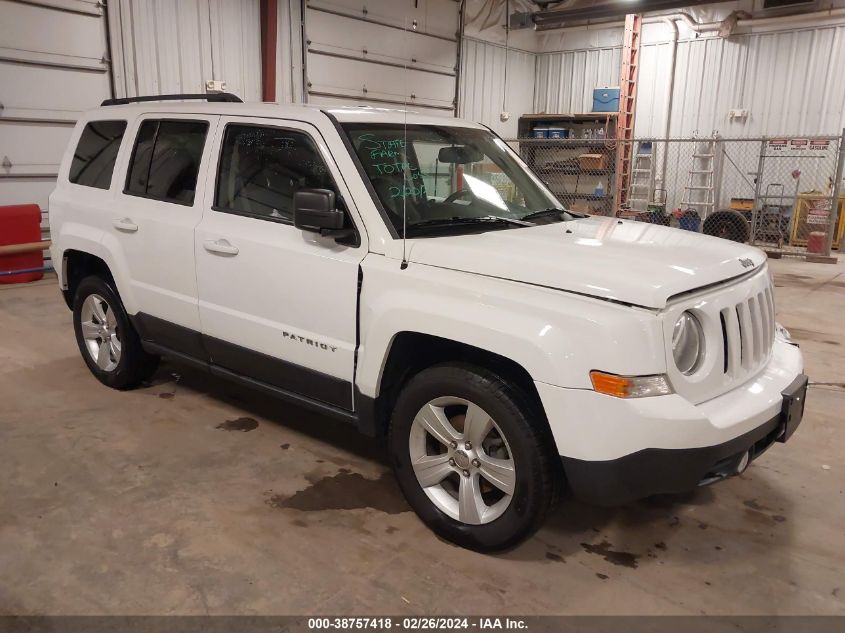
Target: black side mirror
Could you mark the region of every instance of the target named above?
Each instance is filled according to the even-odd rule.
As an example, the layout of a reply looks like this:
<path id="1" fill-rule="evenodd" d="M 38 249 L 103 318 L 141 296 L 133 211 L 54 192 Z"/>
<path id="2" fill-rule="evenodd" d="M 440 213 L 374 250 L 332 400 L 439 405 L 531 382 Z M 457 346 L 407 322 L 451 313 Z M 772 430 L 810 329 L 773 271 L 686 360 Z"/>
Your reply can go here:
<path id="1" fill-rule="evenodd" d="M 296 227 L 305 231 L 316 232 L 328 237 L 345 237 L 351 234 L 353 230 L 344 228 L 345 220 L 345 215 L 343 211 L 336 208 L 335 195 L 333 191 L 325 189 L 302 189 L 294 193 L 293 204 L 293 220 Z"/>

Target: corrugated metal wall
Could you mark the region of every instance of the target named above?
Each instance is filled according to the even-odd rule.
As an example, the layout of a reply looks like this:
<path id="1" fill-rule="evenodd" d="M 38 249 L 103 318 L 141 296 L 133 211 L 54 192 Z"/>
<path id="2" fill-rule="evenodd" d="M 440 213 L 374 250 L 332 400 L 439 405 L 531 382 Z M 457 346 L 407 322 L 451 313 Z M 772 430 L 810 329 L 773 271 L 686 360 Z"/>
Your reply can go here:
<path id="1" fill-rule="evenodd" d="M 845 24 L 739 35 L 726 39 L 712 35 L 678 42 L 670 135 L 678 138 L 717 130 L 724 136 L 839 134 L 845 124 L 845 83 L 840 79 L 845 62 Z M 538 54 L 534 107 L 536 112 L 567 112 L 590 111 L 593 87 L 617 84 L 621 57 L 621 45 Z M 669 74 L 670 42 L 653 41 L 642 46 L 639 76 L 636 132 L 637 136 L 663 136 L 666 117 L 666 91 Z M 747 121 L 729 119 L 729 110 L 744 107 L 751 113 Z"/>
<path id="2" fill-rule="evenodd" d="M 119 0 L 109 4 L 108 11 L 113 60 L 113 68 L 116 96 L 128 96 L 169 93 L 205 93 L 205 81 L 213 79 L 225 81 L 229 90 L 245 100 L 260 100 L 261 90 L 259 0 L 182 0 L 175 2 L 168 0 Z"/>
<path id="3" fill-rule="evenodd" d="M 706 133 L 716 129 L 723 136 L 839 134 L 845 124 L 845 83 L 842 78 L 845 61 L 845 25 L 800 30 L 743 35 L 727 39 L 712 37 L 679 42 L 670 134 L 674 136 L 689 136 L 695 132 Z M 643 46 L 640 71 L 640 100 L 637 107 L 637 134 L 645 136 L 662 134 L 665 117 L 666 62 L 669 44 Z M 751 114 L 746 122 L 729 120 L 729 111 L 734 108 L 747 108 Z"/>
<path id="4" fill-rule="evenodd" d="M 462 49 L 459 96 L 459 117 L 484 123 L 504 137 L 515 137 L 517 132 L 517 120 L 520 115 L 532 111 L 535 87 L 535 70 L 536 54 L 514 49 L 506 50 L 503 46 L 464 37 Z M 510 120 L 501 123 L 500 116 L 503 106 L 503 96 L 505 109 L 510 113 Z M 507 56 L 507 91 L 505 91 L 505 60 Z"/>
<path id="5" fill-rule="evenodd" d="M 598 86 L 617 86 L 619 82 L 619 72 L 621 60 L 621 47 L 612 47 L 539 54 L 537 61 L 536 86 L 534 101 L 534 111 L 538 113 L 571 113 L 590 112 L 592 108 L 592 90 Z"/>

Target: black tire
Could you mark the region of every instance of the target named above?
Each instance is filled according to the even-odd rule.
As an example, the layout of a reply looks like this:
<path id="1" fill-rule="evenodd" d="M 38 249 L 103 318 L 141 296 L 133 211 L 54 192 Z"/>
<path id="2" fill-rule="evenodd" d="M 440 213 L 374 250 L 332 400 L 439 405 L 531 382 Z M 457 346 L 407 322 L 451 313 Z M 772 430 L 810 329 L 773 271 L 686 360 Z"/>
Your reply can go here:
<path id="1" fill-rule="evenodd" d="M 707 235 L 718 237 L 741 243 L 747 242 L 750 234 L 750 228 L 748 222 L 741 216 L 735 212 L 722 210 L 706 218 L 703 224 L 702 232 Z"/>
<path id="2" fill-rule="evenodd" d="M 97 276 L 88 276 L 80 282 L 75 293 L 73 303 L 73 324 L 78 346 L 83 359 L 91 372 L 104 385 L 120 390 L 125 390 L 135 388 L 150 377 L 156 371 L 160 358 L 145 352 L 138 335 L 130 322 L 119 296 L 111 281 Z M 120 343 L 120 357 L 114 368 L 105 370 L 98 366 L 88 349 L 82 331 L 82 319 L 81 315 L 84 302 L 90 295 L 97 295 L 103 298 L 113 312 L 116 322 L 116 329 Z"/>
<path id="3" fill-rule="evenodd" d="M 556 503 L 562 482 L 562 471 L 547 422 L 539 405 L 519 388 L 490 371 L 470 365 L 454 363 L 437 365 L 422 371 L 411 379 L 400 393 L 393 412 L 389 436 L 390 461 L 400 486 L 408 502 L 421 519 L 438 535 L 462 547 L 483 552 L 498 551 L 514 547 L 537 530 Z M 515 472 L 514 492 L 506 510 L 491 522 L 471 526 L 451 517 L 431 501 L 420 484 L 412 467 L 409 440 L 415 416 L 431 400 L 445 396 L 461 398 L 476 404 L 489 414 L 506 439 Z"/>

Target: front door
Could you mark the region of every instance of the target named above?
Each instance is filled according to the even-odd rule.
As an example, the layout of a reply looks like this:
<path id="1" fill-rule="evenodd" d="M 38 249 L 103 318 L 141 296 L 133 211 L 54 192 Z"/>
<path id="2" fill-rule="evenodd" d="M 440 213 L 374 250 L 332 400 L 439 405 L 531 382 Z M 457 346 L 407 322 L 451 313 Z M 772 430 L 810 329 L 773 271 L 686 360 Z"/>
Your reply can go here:
<path id="1" fill-rule="evenodd" d="M 204 342 L 214 365 L 293 393 L 349 410 L 353 409 L 353 378 L 356 338 L 358 267 L 366 252 L 365 236 L 361 230 L 360 244 L 344 243 L 293 227 L 293 194 L 300 188 L 334 189 L 338 203 L 360 229 L 361 223 L 342 178 L 318 129 L 300 122 L 229 117 L 222 119 L 214 141 L 216 168 L 209 171 L 209 193 L 195 239 L 200 318 Z"/>

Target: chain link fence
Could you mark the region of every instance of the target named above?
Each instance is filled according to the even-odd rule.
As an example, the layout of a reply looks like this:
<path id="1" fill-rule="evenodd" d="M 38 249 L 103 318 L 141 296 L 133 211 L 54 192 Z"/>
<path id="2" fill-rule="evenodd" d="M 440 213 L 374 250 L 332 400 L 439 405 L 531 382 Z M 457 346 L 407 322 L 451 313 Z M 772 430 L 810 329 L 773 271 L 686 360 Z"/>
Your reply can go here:
<path id="1" fill-rule="evenodd" d="M 630 161 L 621 161 L 620 141 L 605 138 L 515 139 L 507 141 L 555 194 L 565 208 L 583 213 L 623 217 L 680 228 L 758 246 L 771 254 L 829 255 L 833 249 L 845 250 L 845 188 L 842 184 L 843 137 L 722 138 L 715 135 L 681 139 L 639 139 L 631 141 Z"/>

